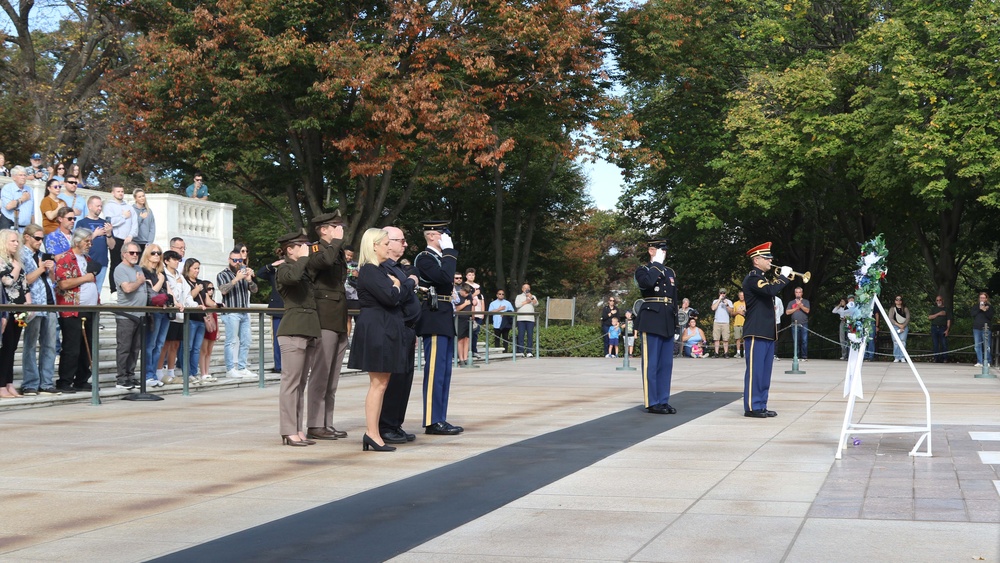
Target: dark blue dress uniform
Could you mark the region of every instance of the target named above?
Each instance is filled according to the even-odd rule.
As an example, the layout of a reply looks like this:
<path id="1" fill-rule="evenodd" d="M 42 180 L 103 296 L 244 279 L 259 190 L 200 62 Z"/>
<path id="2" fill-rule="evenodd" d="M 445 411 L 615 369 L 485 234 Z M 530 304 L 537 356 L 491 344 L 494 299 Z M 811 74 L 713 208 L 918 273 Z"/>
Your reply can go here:
<path id="1" fill-rule="evenodd" d="M 414 258 L 413 265 L 422 288 L 434 287 L 437 294 L 437 303 L 432 306 L 430 297 L 423 300 L 419 317 L 416 323 L 416 334 L 423 337 L 424 365 L 423 397 L 424 410 L 423 423 L 428 433 L 457 434 L 461 429 L 447 424 L 447 411 L 452 373 L 452 363 L 455 341 L 454 310 L 450 300 L 454 286 L 453 277 L 456 271 L 458 253 L 453 249 L 437 250 L 429 246 Z M 424 224 L 424 231 L 444 229 L 448 222 L 430 222 Z"/>
<path id="2" fill-rule="evenodd" d="M 745 416 L 763 418 L 777 415 L 766 408 L 771 378 L 777 329 L 774 310 L 774 297 L 781 293 L 790 280 L 782 276 L 768 277 L 766 271 L 755 266 L 744 279 L 742 286 L 744 293 L 746 305 L 744 336 L 746 367 L 744 385 L 744 404 Z M 759 256 L 769 260 L 771 242 L 753 248 L 746 253 L 753 258 Z"/>
<path id="3" fill-rule="evenodd" d="M 651 262 L 636 269 L 634 276 L 643 296 L 643 302 L 637 314 L 636 329 L 641 333 L 642 351 L 642 377 L 644 396 L 644 406 L 649 412 L 657 414 L 672 414 L 677 411 L 668 404 L 672 373 L 674 342 L 677 324 L 677 289 L 675 272 L 662 264 Z M 667 244 L 661 239 L 654 239 L 649 242 L 650 247 L 663 248 Z"/>

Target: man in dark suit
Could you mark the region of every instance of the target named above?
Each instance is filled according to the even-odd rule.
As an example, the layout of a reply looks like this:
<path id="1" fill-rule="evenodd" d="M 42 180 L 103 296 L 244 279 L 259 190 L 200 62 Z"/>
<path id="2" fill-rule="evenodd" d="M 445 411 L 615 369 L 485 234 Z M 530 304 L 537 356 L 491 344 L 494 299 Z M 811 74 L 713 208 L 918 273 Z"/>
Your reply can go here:
<path id="1" fill-rule="evenodd" d="M 316 301 L 321 327 L 321 339 L 315 354 L 307 387 L 307 438 L 330 440 L 347 437 L 347 432 L 334 429 L 332 421 L 337 389 L 344 356 L 348 345 L 345 282 L 347 274 L 346 260 L 342 249 L 343 237 L 343 220 L 339 211 L 316 216 L 312 222 L 320 240 L 312 245 L 308 260 L 308 272 L 313 281 Z"/>
<path id="2" fill-rule="evenodd" d="M 742 287 L 746 299 L 746 318 L 743 331 L 746 368 L 744 386 L 744 408 L 746 417 L 765 418 L 777 416 L 776 412 L 767 409 L 767 404 L 777 332 L 777 326 L 774 321 L 774 297 L 779 294 L 790 280 L 791 268 L 786 266 L 781 268 L 780 275 L 774 278 L 767 275 L 772 268 L 771 242 L 767 242 L 751 249 L 746 253 L 752 259 L 753 267 L 744 280 Z"/>
<path id="3" fill-rule="evenodd" d="M 650 414 L 675 414 L 677 410 L 668 404 L 672 372 L 674 340 L 677 326 L 677 296 L 676 273 L 670 268 L 663 265 L 667 244 L 664 238 L 652 238 L 648 242 L 649 263 L 637 268 L 634 275 L 643 297 L 635 327 L 642 337 L 642 377 L 644 392 L 644 406 Z"/>
<path id="4" fill-rule="evenodd" d="M 405 326 L 410 329 L 408 341 L 403 343 L 408 348 L 408 363 L 405 371 L 400 373 L 392 373 L 384 395 L 379 422 L 380 435 L 386 443 L 397 444 L 415 440 L 415 435 L 407 432 L 402 428 L 410 395 L 414 373 L 415 347 L 416 342 L 414 329 L 420 316 L 421 305 L 415 292 L 400 296 Z M 381 267 L 391 269 L 395 277 L 401 280 L 413 274 L 412 269 L 399 263 L 406 248 L 406 241 L 403 231 L 395 227 L 383 227 L 389 234 L 389 259 L 384 262 Z"/>
<path id="5" fill-rule="evenodd" d="M 452 371 L 452 362 L 455 340 L 454 311 L 450 298 L 454 288 L 453 277 L 456 271 L 458 253 L 454 250 L 447 221 L 430 221 L 423 224 L 424 237 L 428 247 L 414 258 L 414 267 L 418 275 L 420 287 L 434 288 L 434 293 L 428 292 L 428 298 L 424 300 L 416 327 L 417 334 L 423 337 L 424 357 L 424 379 L 423 386 L 425 434 L 454 435 L 463 431 L 462 427 L 452 425 L 446 421 Z"/>

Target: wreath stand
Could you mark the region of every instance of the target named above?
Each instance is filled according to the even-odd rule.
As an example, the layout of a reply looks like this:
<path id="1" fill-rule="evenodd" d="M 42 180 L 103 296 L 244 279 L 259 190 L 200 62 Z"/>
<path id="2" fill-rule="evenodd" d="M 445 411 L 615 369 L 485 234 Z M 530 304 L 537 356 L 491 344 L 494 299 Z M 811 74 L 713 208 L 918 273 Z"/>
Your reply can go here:
<path id="1" fill-rule="evenodd" d="M 931 405 L 929 392 L 916 369 L 896 330 L 890 330 L 893 339 L 902 351 L 906 362 L 925 396 L 926 424 L 922 426 L 913 426 L 853 423 L 852 421 L 856 400 L 863 397 L 861 374 L 864 354 L 868 338 L 863 339 L 858 348 L 851 347 L 845 381 L 844 393 L 848 400 L 838 448 L 834 459 L 841 459 L 850 434 L 923 433 L 909 454 L 910 456 L 931 457 Z M 873 302 L 885 319 L 889 318 L 878 297 L 874 295 Z M 926 442 L 926 451 L 918 451 L 925 440 Z"/>

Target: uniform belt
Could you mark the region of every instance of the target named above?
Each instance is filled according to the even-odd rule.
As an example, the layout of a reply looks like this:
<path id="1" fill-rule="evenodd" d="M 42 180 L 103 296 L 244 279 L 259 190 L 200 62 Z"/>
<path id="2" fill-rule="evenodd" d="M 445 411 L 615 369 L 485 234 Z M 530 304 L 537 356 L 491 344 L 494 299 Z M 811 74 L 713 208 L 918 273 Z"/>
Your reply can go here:
<path id="1" fill-rule="evenodd" d="M 672 304 L 673 302 L 672 298 L 666 297 L 650 297 L 648 298 L 643 298 L 644 302 L 649 303 L 661 303 Z"/>

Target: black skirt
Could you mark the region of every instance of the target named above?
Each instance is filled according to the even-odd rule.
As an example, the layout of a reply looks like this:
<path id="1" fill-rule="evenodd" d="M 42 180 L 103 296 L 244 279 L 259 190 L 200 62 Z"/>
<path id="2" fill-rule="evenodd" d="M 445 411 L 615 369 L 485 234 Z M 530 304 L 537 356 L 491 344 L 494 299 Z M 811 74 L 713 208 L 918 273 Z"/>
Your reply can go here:
<path id="1" fill-rule="evenodd" d="M 356 320 L 348 365 L 349 368 L 372 372 L 381 372 L 400 373 L 406 370 L 408 359 L 407 350 L 415 335 L 412 329 L 406 328 L 400 316 L 391 314 L 382 308 L 374 307 L 362 308 Z"/>

